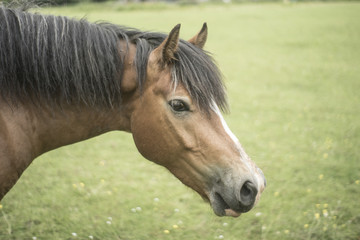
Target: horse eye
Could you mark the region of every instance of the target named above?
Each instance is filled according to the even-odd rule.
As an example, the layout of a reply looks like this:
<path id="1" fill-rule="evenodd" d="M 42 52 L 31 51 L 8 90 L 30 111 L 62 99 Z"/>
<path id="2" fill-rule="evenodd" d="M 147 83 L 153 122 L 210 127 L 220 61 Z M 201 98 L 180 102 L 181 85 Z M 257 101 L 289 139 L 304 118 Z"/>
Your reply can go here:
<path id="1" fill-rule="evenodd" d="M 189 107 L 188 106 L 184 101 L 176 99 L 177 100 L 173 100 L 169 101 L 169 104 L 174 111 L 179 112 L 189 111 Z"/>

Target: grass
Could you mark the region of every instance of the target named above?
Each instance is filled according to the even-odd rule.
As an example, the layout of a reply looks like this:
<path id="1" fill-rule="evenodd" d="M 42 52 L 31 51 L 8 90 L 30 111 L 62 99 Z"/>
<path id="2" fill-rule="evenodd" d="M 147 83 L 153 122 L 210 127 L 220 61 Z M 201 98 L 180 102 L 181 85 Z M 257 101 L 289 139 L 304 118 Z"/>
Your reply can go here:
<path id="1" fill-rule="evenodd" d="M 196 33 L 205 20 L 208 24 L 210 33 L 206 49 L 213 52 L 226 78 L 232 114 L 226 116 L 228 123 L 254 161 L 262 168 L 267 178 L 268 186 L 259 203 L 253 210 L 237 219 L 215 217 L 208 205 L 164 169 L 143 159 L 137 151 L 129 134 L 118 132 L 110 133 L 84 142 L 61 148 L 46 154 L 35 161 L 24 174 L 18 183 L 3 200 L 0 207 L 0 239 L 92 239 L 155 239 L 360 239 L 360 150 L 360 44 L 360 2 L 338 2 L 334 3 L 217 5 L 177 6 L 123 11 L 119 5 L 79 5 L 40 10 L 49 13 L 80 17 L 86 16 L 92 21 L 103 20 L 148 30 L 168 31 L 178 23 L 182 23 L 181 36 L 186 39 Z"/>

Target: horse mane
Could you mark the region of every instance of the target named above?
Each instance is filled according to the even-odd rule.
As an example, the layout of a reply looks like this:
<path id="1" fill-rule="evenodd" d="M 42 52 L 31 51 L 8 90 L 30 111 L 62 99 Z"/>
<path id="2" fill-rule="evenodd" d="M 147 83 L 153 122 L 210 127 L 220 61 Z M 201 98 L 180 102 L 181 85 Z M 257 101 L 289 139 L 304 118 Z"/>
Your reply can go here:
<path id="1" fill-rule="evenodd" d="M 113 108 L 121 105 L 121 80 L 124 67 L 123 63 L 126 53 L 122 54 L 119 50 L 119 39 L 136 45 L 135 65 L 137 73 L 139 85 L 142 86 L 146 78 L 146 69 L 149 56 L 152 50 L 159 46 L 167 35 L 154 32 L 144 32 L 134 29 L 108 23 L 91 23 L 84 19 L 77 20 L 62 16 L 44 15 L 6 7 L 0 5 L 0 96 L 15 103 L 20 101 L 24 102 L 31 101 L 36 104 L 54 105 L 83 103 L 90 106 L 97 107 Z M 179 45 L 172 68 L 172 78 L 175 84 L 182 83 L 187 89 L 194 100 L 202 109 L 209 110 L 214 102 L 223 110 L 227 109 L 226 95 L 220 71 L 209 54 L 186 41 L 180 40 Z"/>

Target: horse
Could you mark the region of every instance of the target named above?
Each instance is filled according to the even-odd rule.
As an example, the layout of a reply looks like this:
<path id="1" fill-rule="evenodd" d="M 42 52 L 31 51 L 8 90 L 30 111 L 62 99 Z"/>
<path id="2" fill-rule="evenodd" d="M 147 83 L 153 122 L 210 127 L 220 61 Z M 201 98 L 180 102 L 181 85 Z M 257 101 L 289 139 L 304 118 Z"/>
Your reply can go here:
<path id="1" fill-rule="evenodd" d="M 131 133 L 138 151 L 147 159 L 166 168 L 184 184 L 198 193 L 212 208 L 216 215 L 237 217 L 253 208 L 266 186 L 264 174 L 245 152 L 236 136 L 231 132 L 222 115 L 228 108 L 226 93 L 221 73 L 211 55 L 203 49 L 207 38 L 208 30 L 206 22 L 194 37 L 187 41 L 180 38 L 180 24 L 175 26 L 168 34 L 144 31 L 105 22 L 92 23 L 87 20 L 29 12 L 25 9 L 1 6 L 0 11 L 0 200 L 10 190 L 33 160 L 43 153 L 111 131 L 123 131 Z"/>

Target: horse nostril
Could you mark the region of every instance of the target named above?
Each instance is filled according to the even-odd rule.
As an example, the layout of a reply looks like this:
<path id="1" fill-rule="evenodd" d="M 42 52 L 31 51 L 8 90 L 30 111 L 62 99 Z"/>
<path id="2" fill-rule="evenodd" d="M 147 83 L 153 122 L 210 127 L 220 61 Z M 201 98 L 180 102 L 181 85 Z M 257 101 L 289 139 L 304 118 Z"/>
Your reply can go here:
<path id="1" fill-rule="evenodd" d="M 256 196 L 258 191 L 256 186 L 251 182 L 250 181 L 246 181 L 243 185 L 240 191 L 240 203 L 242 207 L 250 207 L 254 204 Z"/>

